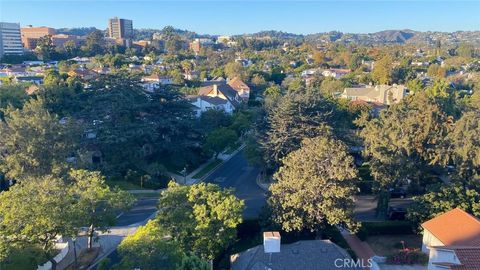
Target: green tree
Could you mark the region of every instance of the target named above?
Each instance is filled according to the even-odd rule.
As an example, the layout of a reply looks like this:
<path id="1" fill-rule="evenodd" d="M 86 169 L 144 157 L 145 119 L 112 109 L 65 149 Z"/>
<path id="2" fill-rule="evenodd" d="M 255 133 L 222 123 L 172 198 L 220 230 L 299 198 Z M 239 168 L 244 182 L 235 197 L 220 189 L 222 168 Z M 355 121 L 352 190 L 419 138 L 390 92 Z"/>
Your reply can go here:
<path id="1" fill-rule="evenodd" d="M 353 219 L 355 185 L 353 181 L 357 176 L 357 171 L 353 163 L 353 159 L 348 153 L 347 146 L 339 141 L 325 137 L 318 137 L 304 140 L 300 149 L 293 151 L 283 159 L 283 165 L 274 176 L 276 182 L 269 187 L 272 194 L 269 200 L 269 204 L 272 208 L 275 221 L 279 223 L 285 231 L 299 231 L 306 229 L 318 232 L 327 224 L 334 225 L 343 225 L 355 232 L 358 225 Z"/>
<path id="2" fill-rule="evenodd" d="M 86 43 L 84 47 L 81 48 L 84 52 L 84 53 L 90 56 L 94 56 L 105 52 L 105 43 L 104 34 L 99 29 L 88 34 L 86 39 Z"/>
<path id="3" fill-rule="evenodd" d="M 445 98 L 449 97 L 450 93 L 450 86 L 447 80 L 443 79 L 439 79 L 434 81 L 434 83 L 430 86 L 426 88 L 425 92 L 429 97 L 440 98 Z"/>
<path id="4" fill-rule="evenodd" d="M 334 109 L 319 93 L 311 90 L 298 90 L 300 91 L 289 92 L 280 98 L 276 99 L 272 107 L 267 109 L 267 126 L 265 134 L 261 139 L 261 143 L 266 152 L 265 159 L 270 166 L 274 167 L 280 164 L 283 157 L 300 146 L 300 142 L 305 138 L 310 138 L 330 133 L 330 128 L 327 124 L 331 117 L 332 112 Z"/>
<path id="5" fill-rule="evenodd" d="M 388 84 L 392 82 L 394 68 L 393 67 L 393 57 L 389 55 L 387 55 L 380 59 L 381 60 L 376 61 L 372 72 L 372 79 L 379 84 Z"/>
<path id="6" fill-rule="evenodd" d="M 97 90 L 79 94 L 76 99 L 79 104 L 79 109 L 68 112 L 74 117 L 85 119 L 85 130 L 90 130 L 95 134 L 95 138 L 83 141 L 87 144 L 95 143 L 96 149 L 102 154 L 100 162 L 93 164 L 86 154 L 85 161 L 92 170 L 101 170 L 106 176 L 125 176 L 128 170 L 143 171 L 150 163 L 161 162 L 162 157 L 168 157 L 169 161 L 180 160 L 183 166 L 194 145 L 192 124 L 194 118 L 191 106 L 179 92 L 169 89 L 145 95 L 138 76 L 122 71 L 103 76 L 92 83 L 92 89 Z"/>
<path id="7" fill-rule="evenodd" d="M 418 196 L 413 198 L 414 202 L 408 210 L 407 215 L 408 219 L 418 225 L 443 213 L 458 207 L 476 216 L 480 216 L 480 192 L 478 187 L 473 187 L 465 186 L 460 183 L 454 183 L 450 184 L 444 184 L 431 187 L 424 195 Z"/>
<path id="8" fill-rule="evenodd" d="M 440 164 L 445 164 L 445 137 L 448 133 L 450 119 L 436 102 L 421 92 L 397 104 L 393 105 L 380 113 L 379 117 L 371 119 L 365 122 L 357 121 L 359 125 L 364 127 L 359 134 L 364 143 L 364 154 L 368 161 L 373 176 L 380 191 L 379 204 L 377 210 L 380 216 L 385 216 L 388 204 L 388 198 L 387 189 L 399 185 L 408 180 L 419 183 L 421 176 L 431 165 Z"/>
<path id="9" fill-rule="evenodd" d="M 177 243 L 171 240 L 155 221 L 150 220 L 146 225 L 140 226 L 134 234 L 128 236 L 124 239 L 122 241 L 118 248 L 119 253 L 121 256 L 121 263 L 115 268 L 122 269 L 163 270 L 177 269 L 177 266 L 181 263 L 182 254 Z"/>
<path id="10" fill-rule="evenodd" d="M 35 52 L 39 58 L 40 59 L 44 61 L 49 61 L 53 59 L 55 52 L 56 54 L 54 43 L 53 45 L 52 36 L 50 35 L 45 35 L 47 36 L 40 37 L 37 42 L 35 50 Z"/>
<path id="11" fill-rule="evenodd" d="M 0 144 L 3 147 L 4 151 L 0 157 L 0 170 L 4 172 L 8 177 L 20 180 L 31 176 L 30 180 L 48 174 L 61 175 L 67 166 L 66 160 L 71 154 L 76 152 L 76 141 L 74 137 L 76 133 L 76 128 L 68 121 L 61 123 L 57 117 L 49 113 L 44 107 L 44 102 L 41 100 L 30 99 L 20 110 L 9 106 L 5 111 L 4 116 L 5 121 L 0 123 Z"/>
<path id="12" fill-rule="evenodd" d="M 406 84 L 407 90 L 408 88 L 411 93 L 417 93 L 422 91 L 423 89 L 423 85 L 421 81 L 417 79 L 413 79 L 415 80 L 409 80 Z"/>
<path id="13" fill-rule="evenodd" d="M 52 269 L 56 269 L 56 263 L 54 259 L 55 253 L 55 244 L 60 236 L 67 237 L 76 235 L 75 224 L 76 217 L 72 208 L 75 202 L 74 198 L 68 195 L 68 188 L 62 179 L 57 178 L 50 176 L 42 176 L 19 183 L 10 188 L 10 190 L 0 193 L 0 239 L 10 247 L 22 248 L 33 245 L 41 247 L 46 257 L 52 264 Z"/>
<path id="14" fill-rule="evenodd" d="M 0 86 L 0 111 L 2 111 L 8 107 L 9 105 L 13 107 L 14 108 L 19 108 L 23 107 L 24 102 L 28 99 L 28 97 L 25 90 L 25 85 L 20 84 L 16 84 L 14 85 L 4 85 Z M 1 116 L 2 112 L 0 112 Z"/>
<path id="15" fill-rule="evenodd" d="M 438 79 L 447 77 L 446 76 L 446 69 L 437 64 L 433 64 L 428 67 L 427 73 L 430 77 Z"/>
<path id="16" fill-rule="evenodd" d="M 216 159 L 220 153 L 229 146 L 233 146 L 236 141 L 237 141 L 238 137 L 234 130 L 229 128 L 223 127 L 215 130 L 209 133 L 206 138 L 204 146 L 207 151 L 212 151 L 215 155 Z"/>
<path id="17" fill-rule="evenodd" d="M 322 81 L 320 88 L 322 92 L 325 96 L 333 96 L 337 93 L 342 92 L 345 86 L 344 85 L 342 81 L 329 77 Z"/>
<path id="18" fill-rule="evenodd" d="M 456 50 L 457 54 L 462 57 L 469 58 L 475 57 L 474 56 L 475 49 L 474 46 L 471 44 L 465 43 L 461 43 L 457 49 Z"/>
<path id="19" fill-rule="evenodd" d="M 232 122 L 232 117 L 222 110 L 207 110 L 201 114 L 200 121 L 200 125 L 202 129 L 206 132 L 210 132 L 218 128 L 225 127 L 229 126 Z"/>
<path id="20" fill-rule="evenodd" d="M 313 54 L 313 59 L 316 65 L 320 65 L 324 63 L 325 62 L 325 58 L 326 58 L 324 53 L 319 51 L 315 51 Z"/>
<path id="21" fill-rule="evenodd" d="M 44 76 L 44 85 L 48 87 L 51 86 L 64 86 L 65 84 L 65 78 L 67 76 L 62 76 L 59 72 L 53 69 L 48 69 L 50 70 L 45 71 Z"/>
<path id="22" fill-rule="evenodd" d="M 66 42 L 65 42 L 63 46 L 63 48 L 68 59 L 69 58 L 74 57 L 78 55 L 80 51 L 79 52 L 79 48 L 75 42 L 76 41 L 70 40 Z"/>
<path id="23" fill-rule="evenodd" d="M 76 200 L 75 209 L 78 215 L 78 226 L 89 226 L 87 233 L 88 239 L 88 247 L 90 250 L 93 246 L 93 238 L 96 231 L 107 231 L 110 226 L 114 225 L 116 220 L 116 216 L 120 210 L 125 210 L 132 206 L 134 199 L 128 192 L 117 189 L 119 188 L 112 189 L 105 183 L 105 177 L 98 172 L 92 172 L 84 170 L 72 170 L 69 174 L 69 179 L 72 183 L 71 192 Z"/>
<path id="24" fill-rule="evenodd" d="M 459 120 L 455 122 L 453 129 L 448 134 L 447 138 L 451 163 L 455 166 L 455 171 L 454 178 L 462 182 L 478 183 L 480 176 L 479 174 L 480 170 L 480 116 L 478 111 L 468 111 L 463 114 Z"/>
<path id="25" fill-rule="evenodd" d="M 209 263 L 194 255 L 189 255 L 191 256 L 184 256 L 180 264 L 177 268 L 177 270 L 210 270 L 211 268 L 209 264 Z"/>
<path id="26" fill-rule="evenodd" d="M 281 89 L 278 85 L 274 84 L 266 88 L 265 92 L 264 90 L 264 95 L 267 96 L 280 96 L 282 93 Z"/>
<path id="27" fill-rule="evenodd" d="M 355 70 L 359 68 L 362 64 L 363 56 L 361 54 L 355 53 L 351 56 L 349 63 L 348 61 L 348 66 L 351 70 Z"/>
<path id="28" fill-rule="evenodd" d="M 224 70 L 226 76 L 231 79 L 238 77 L 242 80 L 245 80 L 247 74 L 244 68 L 240 63 L 236 62 L 230 62 L 225 65 Z"/>
<path id="29" fill-rule="evenodd" d="M 171 182 L 166 190 L 161 194 L 159 205 L 159 212 L 156 219 L 162 228 L 178 243 L 185 252 L 191 252 L 205 259 L 213 259 L 229 245 L 236 237 L 236 227 L 242 221 L 243 201 L 236 198 L 232 190 L 222 190 L 218 185 L 201 183 L 189 186 L 182 186 L 175 183 Z"/>

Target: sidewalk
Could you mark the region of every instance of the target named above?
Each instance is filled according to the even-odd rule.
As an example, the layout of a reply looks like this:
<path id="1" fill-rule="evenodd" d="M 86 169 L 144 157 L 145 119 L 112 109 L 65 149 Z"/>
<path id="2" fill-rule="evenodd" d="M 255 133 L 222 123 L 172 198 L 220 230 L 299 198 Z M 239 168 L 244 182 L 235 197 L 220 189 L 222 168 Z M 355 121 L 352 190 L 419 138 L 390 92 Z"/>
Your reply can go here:
<path id="1" fill-rule="evenodd" d="M 344 230 L 340 232 L 352 250 L 354 251 L 358 258 L 364 262 L 367 262 L 371 257 L 376 256 L 374 252 L 367 242 L 362 241 L 355 235 L 345 230 Z M 366 268 L 364 269 L 368 269 L 370 268 Z"/>

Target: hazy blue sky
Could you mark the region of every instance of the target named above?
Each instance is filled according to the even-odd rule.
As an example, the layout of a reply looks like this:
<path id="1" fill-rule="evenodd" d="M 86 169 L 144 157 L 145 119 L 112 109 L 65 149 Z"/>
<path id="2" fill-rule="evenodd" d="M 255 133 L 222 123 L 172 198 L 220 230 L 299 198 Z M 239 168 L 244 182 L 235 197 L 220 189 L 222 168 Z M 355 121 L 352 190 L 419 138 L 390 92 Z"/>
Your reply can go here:
<path id="1" fill-rule="evenodd" d="M 443 31 L 470 30 L 480 30 L 480 1 L 368 1 L 364 0 L 348 1 L 260 1 L 253 0 L 245 1 L 168 1 L 152 0 L 148 1 L 116 0 L 85 0 L 81 1 L 59 0 L 42 1 L 0 0 L 0 21 L 18 22 L 22 25 L 49 26 L 58 28 L 67 27 L 93 26 L 103 29 L 107 28 L 107 18 L 114 16 L 132 19 L 135 28 L 162 28 L 168 24 L 177 28 L 191 30 L 199 33 L 218 34 L 234 34 L 249 33 L 264 30 L 278 30 L 296 33 L 314 33 L 335 30 L 360 33 L 373 32 L 388 29 L 438 30 Z"/>

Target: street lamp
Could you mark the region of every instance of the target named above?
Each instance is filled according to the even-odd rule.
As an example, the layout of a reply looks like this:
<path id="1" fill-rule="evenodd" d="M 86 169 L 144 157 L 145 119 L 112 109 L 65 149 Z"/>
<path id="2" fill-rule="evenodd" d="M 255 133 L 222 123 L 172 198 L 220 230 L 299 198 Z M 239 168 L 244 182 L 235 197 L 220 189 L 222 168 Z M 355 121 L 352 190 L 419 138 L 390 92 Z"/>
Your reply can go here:
<path id="1" fill-rule="evenodd" d="M 74 260 L 75 270 L 77 267 L 77 259 L 76 244 L 76 237 L 73 237 L 72 240 L 73 244 Z"/>
<path id="2" fill-rule="evenodd" d="M 186 165 L 181 172 L 184 178 L 184 184 L 187 184 L 186 178 L 187 174 L 187 170 Z"/>

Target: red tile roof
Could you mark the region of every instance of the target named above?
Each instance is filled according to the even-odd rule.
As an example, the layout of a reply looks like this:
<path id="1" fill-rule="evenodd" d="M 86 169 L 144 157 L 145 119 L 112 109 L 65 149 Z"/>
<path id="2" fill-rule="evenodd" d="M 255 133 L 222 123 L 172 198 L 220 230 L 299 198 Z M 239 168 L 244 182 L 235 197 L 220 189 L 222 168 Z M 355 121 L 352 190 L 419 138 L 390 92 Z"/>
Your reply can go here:
<path id="1" fill-rule="evenodd" d="M 475 246 L 477 247 L 470 247 L 454 248 L 456 256 L 457 256 L 461 264 L 461 265 L 450 266 L 452 270 L 480 270 L 480 246 Z"/>
<path id="2" fill-rule="evenodd" d="M 236 77 L 226 83 L 231 86 L 235 91 L 240 92 L 241 90 L 250 91 L 250 89 L 248 85 L 243 82 L 240 78 Z"/>
<path id="3" fill-rule="evenodd" d="M 473 216 L 458 208 L 457 208 L 440 215 L 422 224 L 422 227 L 427 230 L 432 234 L 446 246 L 480 246 L 480 220 Z"/>

